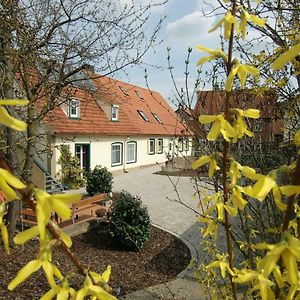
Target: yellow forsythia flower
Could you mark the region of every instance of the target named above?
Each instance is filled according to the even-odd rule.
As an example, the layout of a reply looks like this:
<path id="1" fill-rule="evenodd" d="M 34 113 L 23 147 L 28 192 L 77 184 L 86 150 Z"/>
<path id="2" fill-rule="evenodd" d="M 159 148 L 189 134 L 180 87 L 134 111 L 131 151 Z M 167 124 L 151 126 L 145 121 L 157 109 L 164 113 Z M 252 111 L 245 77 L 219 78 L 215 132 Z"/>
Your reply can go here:
<path id="1" fill-rule="evenodd" d="M 233 282 L 241 284 L 251 281 L 254 286 L 252 290 L 257 290 L 259 291 L 259 295 L 261 298 L 263 300 L 275 299 L 274 293 L 273 292 L 270 286 L 274 284 L 269 280 L 262 274 L 260 272 L 247 269 L 243 269 L 238 272 L 237 271 L 233 279 Z"/>
<path id="2" fill-rule="evenodd" d="M 10 253 L 9 246 L 8 232 L 6 227 L 3 221 L 3 218 L 6 211 L 6 205 L 3 201 L 1 204 L 0 202 L 0 225 L 2 240 L 3 244 L 5 249 L 8 254 Z"/>
<path id="3" fill-rule="evenodd" d="M 272 67 L 274 70 L 278 70 L 282 68 L 286 64 L 296 57 L 300 52 L 300 43 L 293 46 L 287 51 L 285 52 L 281 55 L 273 62 Z"/>
<path id="4" fill-rule="evenodd" d="M 1 123 L 6 126 L 19 131 L 23 131 L 26 130 L 27 124 L 24 122 L 16 119 L 12 117 L 4 106 L 14 105 L 19 105 L 21 106 L 26 105 L 30 102 L 26 100 L 12 99 L 0 99 L 0 123 Z"/>
<path id="5" fill-rule="evenodd" d="M 259 119 L 260 111 L 256 109 L 249 109 L 245 110 L 237 109 L 238 108 L 234 109 L 236 115 L 236 119 L 233 125 L 233 127 L 235 130 L 236 134 L 234 138 L 233 137 L 233 142 L 236 143 L 238 139 L 240 139 L 245 135 L 250 136 L 248 137 L 253 137 L 253 134 L 250 130 L 249 132 L 247 124 L 244 120 L 243 117 L 253 118 L 257 119 L 258 117 Z"/>
<path id="6" fill-rule="evenodd" d="M 285 240 L 276 245 L 272 245 L 271 244 L 272 248 L 262 260 L 259 265 L 259 269 L 265 277 L 268 277 L 273 270 L 280 258 L 285 266 L 287 273 L 286 277 L 289 284 L 293 285 L 297 284 L 299 279 L 298 270 L 297 260 L 298 262 L 300 259 L 300 241 L 291 235 L 286 232 Z"/>
<path id="7" fill-rule="evenodd" d="M 257 180 L 253 187 L 249 186 L 248 186 L 243 189 L 244 193 L 260 201 L 264 201 L 264 200 L 268 194 L 272 191 L 274 199 L 276 205 L 280 210 L 285 211 L 286 209 L 286 204 L 283 203 L 281 197 L 281 193 L 276 181 L 277 180 L 273 177 L 277 175 L 276 174 L 270 173 L 268 175 L 256 174 L 253 179 Z"/>
<path id="8" fill-rule="evenodd" d="M 265 20 L 262 19 L 254 15 L 248 13 L 247 11 L 242 8 L 241 15 L 241 19 L 239 29 L 242 34 L 242 38 L 245 39 L 246 33 L 246 26 L 248 21 L 250 21 L 259 26 L 262 27 L 265 25 Z"/>
<path id="9" fill-rule="evenodd" d="M 213 60 L 219 58 L 223 58 L 225 62 L 227 61 L 227 57 L 224 52 L 220 49 L 213 50 L 209 48 L 205 47 L 201 45 L 197 45 L 196 48 L 198 51 L 202 51 L 207 52 L 211 55 L 201 58 L 197 63 L 197 65 L 201 65 L 208 61 Z"/>
<path id="10" fill-rule="evenodd" d="M 208 264 L 206 268 L 208 269 L 215 268 L 220 268 L 221 274 L 224 279 L 225 277 L 227 272 L 233 276 L 234 274 L 230 267 L 229 266 L 228 260 L 226 255 L 222 255 L 218 254 L 216 256 L 217 260 L 212 262 Z"/>
<path id="11" fill-rule="evenodd" d="M 219 170 L 220 168 L 221 167 L 217 166 L 217 163 L 215 159 L 215 155 L 213 154 L 209 156 L 201 156 L 199 159 L 192 163 L 192 168 L 195 169 L 199 168 L 205 164 L 209 163 L 209 173 L 208 171 L 209 178 L 211 178 L 216 170 Z"/>
<path id="12" fill-rule="evenodd" d="M 244 87 L 245 83 L 246 83 L 247 75 L 250 74 L 255 77 L 259 76 L 260 72 L 258 69 L 252 66 L 248 65 L 243 65 L 236 61 L 229 74 L 225 85 L 225 90 L 228 92 L 232 90 L 232 88 L 235 76 L 238 75 L 239 79 L 240 79 L 241 87 Z"/>
<path id="13" fill-rule="evenodd" d="M 300 129 L 298 129 L 295 134 L 294 137 L 294 142 L 297 147 L 299 147 L 300 145 Z"/>
<path id="14" fill-rule="evenodd" d="M 42 300 L 52 300 L 57 294 L 57 298 L 55 299 L 64 300 L 74 299 L 72 298 L 75 294 L 75 290 L 69 286 L 68 280 L 65 277 L 60 285 L 57 285 L 53 287 L 45 294 L 39 299 Z"/>
<path id="15" fill-rule="evenodd" d="M 225 120 L 224 116 L 220 114 L 221 115 L 201 115 L 199 118 L 200 123 L 205 124 L 213 123 L 207 136 L 208 141 L 215 141 L 219 137 L 220 133 L 226 141 L 229 142 L 231 137 L 232 139 L 235 135 L 235 132 L 233 128 L 229 123 L 227 120 Z"/>
<path id="16" fill-rule="evenodd" d="M 112 295 L 108 293 L 105 289 L 98 285 L 94 284 L 89 274 L 87 274 L 85 278 L 85 280 L 83 286 L 80 290 L 76 292 L 75 296 L 75 300 L 81 300 L 85 299 L 85 297 L 89 296 L 93 296 L 97 298 L 95 299 L 112 300 L 116 300 L 116 298 Z"/>
<path id="17" fill-rule="evenodd" d="M 70 219 L 71 215 L 71 210 L 68 204 L 78 202 L 82 196 L 78 194 L 55 194 L 51 195 L 42 190 L 37 189 L 34 195 L 37 201 L 36 209 L 38 225 L 39 230 L 41 239 L 45 239 L 45 227 L 51 218 L 51 214 L 54 210 L 62 219 Z"/>
<path id="18" fill-rule="evenodd" d="M 237 22 L 236 17 L 232 15 L 230 11 L 228 11 L 222 19 L 218 22 L 217 23 L 209 32 L 213 32 L 214 31 L 218 28 L 222 26 L 224 23 L 224 37 L 227 39 L 231 38 L 230 37 L 231 29 L 232 25 L 238 29 L 236 30 L 239 30 Z"/>
<path id="19" fill-rule="evenodd" d="M 17 195 L 14 189 L 12 188 L 18 189 L 22 189 L 26 188 L 26 185 L 21 182 L 21 181 L 8 171 L 5 169 L 0 168 L 0 191 L 2 191 L 4 195 L 6 200 L 9 201 L 13 200 L 17 198 Z"/>

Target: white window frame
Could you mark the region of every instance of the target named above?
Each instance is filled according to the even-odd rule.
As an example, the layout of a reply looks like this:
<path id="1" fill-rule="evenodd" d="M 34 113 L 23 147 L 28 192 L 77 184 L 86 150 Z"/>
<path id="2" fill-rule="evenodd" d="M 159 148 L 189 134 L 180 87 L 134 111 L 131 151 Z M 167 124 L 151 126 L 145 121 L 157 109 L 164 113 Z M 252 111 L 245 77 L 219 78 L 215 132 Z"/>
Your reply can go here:
<path id="1" fill-rule="evenodd" d="M 71 99 L 70 101 L 69 99 L 69 117 L 72 118 L 79 118 L 80 116 L 80 101 L 75 99 Z M 75 113 L 72 113 L 72 109 L 74 109 L 75 107 Z"/>
<path id="2" fill-rule="evenodd" d="M 159 124 L 163 124 L 161 120 L 157 114 L 152 112 L 153 117 L 154 117 Z"/>
<path id="3" fill-rule="evenodd" d="M 158 154 L 162 154 L 163 152 L 163 140 L 164 139 L 161 138 L 157 139 L 157 152 Z"/>
<path id="4" fill-rule="evenodd" d="M 149 149 L 148 154 L 150 155 L 154 155 L 155 153 L 155 139 L 149 139 L 148 144 L 149 142 Z M 151 152 L 151 144 L 153 144 L 153 149 Z"/>
<path id="5" fill-rule="evenodd" d="M 138 162 L 137 161 L 137 142 L 135 141 L 129 141 L 131 142 L 127 142 L 127 164 L 134 163 Z M 134 150 L 133 158 L 131 159 L 129 159 L 129 146 L 133 146 L 132 145 L 134 146 L 133 150 Z"/>
<path id="6" fill-rule="evenodd" d="M 123 164 L 123 143 L 119 142 L 116 142 L 111 144 L 111 166 L 119 166 Z M 113 162 L 113 155 L 114 149 L 113 149 L 115 146 L 119 146 L 120 147 L 118 151 L 120 152 L 119 156 L 119 160 L 115 162 Z"/>
<path id="7" fill-rule="evenodd" d="M 137 110 L 137 111 L 140 116 L 145 122 L 149 122 L 150 121 L 146 114 L 142 111 L 141 110 Z"/>
<path id="8" fill-rule="evenodd" d="M 119 106 L 117 105 L 111 105 L 111 121 L 119 121 Z M 114 116 L 114 109 L 115 111 L 116 116 Z"/>

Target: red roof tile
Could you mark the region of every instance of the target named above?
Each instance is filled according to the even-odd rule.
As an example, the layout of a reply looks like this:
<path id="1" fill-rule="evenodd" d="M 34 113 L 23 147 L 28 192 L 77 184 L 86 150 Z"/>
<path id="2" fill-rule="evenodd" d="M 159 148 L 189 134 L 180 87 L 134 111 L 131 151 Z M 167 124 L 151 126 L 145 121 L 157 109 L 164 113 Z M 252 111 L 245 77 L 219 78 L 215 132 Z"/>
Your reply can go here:
<path id="1" fill-rule="evenodd" d="M 74 90 L 73 97 L 80 100 L 80 119 L 72 119 L 63 111 L 62 107 L 56 107 L 52 112 L 47 115 L 45 121 L 51 128 L 55 134 L 101 135 L 178 135 L 187 134 L 186 129 L 172 109 L 159 93 L 123 82 L 118 81 L 105 77 L 100 77 L 92 80 L 97 90 L 80 89 Z M 101 107 L 101 102 L 118 105 L 119 107 L 119 121 L 111 121 L 110 118 Z M 139 110 L 143 111 L 149 119 L 149 122 L 144 121 L 137 111 Z M 162 122 L 162 125 L 156 120 L 152 113 L 156 114 Z M 125 94 L 120 88 L 120 85 L 125 92 Z"/>

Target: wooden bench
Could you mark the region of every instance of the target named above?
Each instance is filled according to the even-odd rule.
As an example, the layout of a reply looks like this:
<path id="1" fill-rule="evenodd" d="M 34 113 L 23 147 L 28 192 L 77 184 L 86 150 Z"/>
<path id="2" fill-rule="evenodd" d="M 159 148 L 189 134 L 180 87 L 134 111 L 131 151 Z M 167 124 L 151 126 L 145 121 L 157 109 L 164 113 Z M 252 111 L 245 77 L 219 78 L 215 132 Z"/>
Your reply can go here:
<path id="1" fill-rule="evenodd" d="M 80 200 L 79 202 L 72 205 L 71 210 L 71 219 L 73 224 L 75 223 L 75 219 L 78 219 L 79 215 L 80 215 L 85 212 L 86 212 L 87 215 L 92 216 L 96 216 L 95 212 L 100 206 L 100 201 L 105 199 L 105 194 L 100 194 L 98 195 L 97 195 Z M 36 216 L 35 212 L 31 209 L 30 208 L 26 208 L 21 211 L 19 221 L 29 226 L 33 226 L 37 224 Z M 59 219 L 57 215 L 53 216 L 59 225 L 63 221 Z"/>
<path id="2" fill-rule="evenodd" d="M 71 220 L 72 218 L 72 223 L 75 223 L 75 219 L 77 219 L 81 212 L 86 212 L 91 216 L 96 216 L 95 212 L 100 206 L 100 201 L 105 199 L 105 194 L 99 194 L 94 196 L 80 200 L 79 202 L 72 205 L 72 215 Z"/>

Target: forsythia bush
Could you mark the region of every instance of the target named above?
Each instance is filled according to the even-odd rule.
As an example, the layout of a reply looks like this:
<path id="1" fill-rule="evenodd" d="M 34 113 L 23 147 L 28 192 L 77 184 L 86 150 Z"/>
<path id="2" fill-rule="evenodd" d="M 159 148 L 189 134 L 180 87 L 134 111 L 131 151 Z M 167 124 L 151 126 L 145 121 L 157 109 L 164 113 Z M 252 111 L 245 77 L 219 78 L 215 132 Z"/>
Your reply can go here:
<path id="1" fill-rule="evenodd" d="M 200 59 L 198 65 L 214 59 L 221 59 L 227 68 L 227 79 L 225 85 L 226 94 L 225 99 L 225 111 L 217 115 L 202 115 L 198 118 L 201 124 L 212 124 L 206 137 L 208 141 L 222 140 L 222 153 L 214 153 L 200 157 L 193 165 L 195 169 L 207 164 L 209 165 L 209 178 L 220 170 L 222 178 L 222 190 L 201 199 L 203 205 L 207 207 L 199 219 L 205 226 L 203 231 L 204 237 L 209 237 L 213 240 L 218 240 L 219 226 L 225 226 L 227 252 L 212 251 L 214 258 L 209 264 L 200 266 L 207 278 L 203 281 L 208 285 L 215 283 L 215 290 L 211 289 L 211 294 L 215 298 L 238 299 L 237 290 L 237 285 L 246 285 L 248 299 L 300 299 L 300 274 L 299 270 L 300 254 L 300 241 L 298 237 L 298 225 L 300 214 L 299 202 L 300 186 L 300 152 L 298 152 L 296 160 L 290 165 L 272 171 L 267 174 L 261 174 L 251 167 L 242 165 L 230 155 L 230 144 L 236 143 L 245 136 L 253 137 L 253 133 L 249 130 L 246 119 L 259 119 L 260 111 L 256 109 L 249 109 L 243 110 L 237 107 L 231 107 L 233 85 L 235 80 L 239 80 L 241 88 L 245 86 L 247 78 L 250 75 L 258 79 L 260 72 L 256 67 L 243 64 L 233 57 L 234 36 L 245 39 L 247 23 L 252 22 L 256 26 L 262 27 L 266 25 L 264 20 L 247 12 L 242 5 L 238 6 L 236 0 L 223 0 L 224 4 L 232 3 L 225 15 L 210 31 L 213 31 L 220 27 L 224 27 L 224 37 L 228 42 L 228 54 L 220 49 L 215 50 L 199 45 L 197 49 L 210 54 Z M 277 228 L 269 228 L 265 229 L 277 234 L 279 238 L 275 244 L 266 240 L 255 244 L 247 243 L 247 240 L 238 242 L 252 252 L 252 257 L 237 263 L 233 243 L 232 223 L 237 215 L 251 205 L 250 201 L 257 201 L 264 202 L 271 193 L 277 210 L 283 214 L 283 223 Z M 297 72 L 299 72 L 299 63 L 294 59 L 300 52 L 300 42 L 281 53 L 273 63 L 272 68 L 276 70 L 282 68 L 288 63 L 292 63 Z M 290 184 L 279 185 L 277 178 L 278 175 L 283 168 L 290 176 Z M 300 128 L 295 133 L 294 142 L 299 150 L 300 144 Z M 221 282 L 229 282 L 228 287 L 222 288 L 217 285 Z M 257 236 L 261 235 L 257 228 L 252 228 Z M 237 12 L 241 16 L 238 23 Z"/>
<path id="2" fill-rule="evenodd" d="M 56 212 L 62 219 L 68 219 L 72 216 L 69 204 L 74 203 L 80 200 L 81 195 L 58 194 L 51 195 L 42 190 L 36 189 L 32 190 L 28 187 L 12 174 L 8 166 L 7 169 L 0 167 L 0 190 L 4 195 L 5 202 L 0 202 L 0 225 L 2 240 L 5 249 L 9 254 L 8 232 L 3 220 L 7 202 L 19 199 L 23 201 L 35 211 L 37 216 L 37 225 L 16 235 L 14 241 L 16 245 L 24 244 L 33 237 L 39 237 L 39 252 L 36 259 L 29 262 L 20 270 L 15 278 L 8 285 L 9 290 L 15 289 L 19 284 L 23 282 L 33 273 L 40 269 L 44 270 L 49 286 L 49 291 L 40 298 L 46 300 L 55 298 L 63 300 L 72 299 L 83 299 L 86 297 L 93 299 L 103 299 L 112 300 L 116 298 L 111 295 L 111 289 L 108 283 L 111 271 L 109 265 L 103 274 L 99 274 L 83 266 L 70 250 L 72 243 L 71 238 L 60 229 L 51 219 L 52 212 Z M 58 241 L 61 243 L 64 251 L 70 258 L 77 268 L 79 273 L 83 275 L 83 287 L 76 291 L 68 285 L 68 279 L 61 274 L 58 267 L 52 261 L 52 246 Z M 4 125 L 19 131 L 26 130 L 26 123 L 11 117 L 5 107 L 9 105 L 26 105 L 29 101 L 14 99 L 0 99 L 0 122 Z"/>

